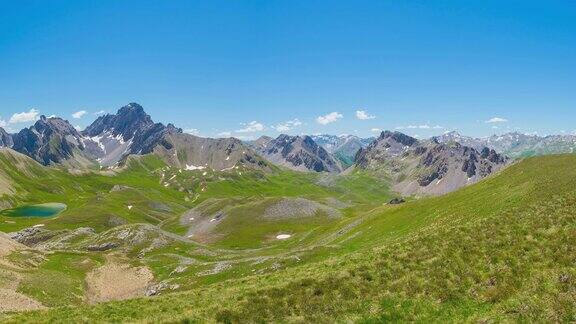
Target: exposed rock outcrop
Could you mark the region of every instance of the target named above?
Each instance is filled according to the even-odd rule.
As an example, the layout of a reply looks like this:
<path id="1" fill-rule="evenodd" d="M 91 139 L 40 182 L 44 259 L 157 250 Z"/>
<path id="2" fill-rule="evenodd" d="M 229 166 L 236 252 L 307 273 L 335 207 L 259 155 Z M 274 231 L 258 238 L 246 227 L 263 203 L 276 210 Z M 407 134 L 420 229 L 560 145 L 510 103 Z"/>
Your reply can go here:
<path id="1" fill-rule="evenodd" d="M 303 171 L 326 172 L 342 172 L 342 164 L 323 148 L 316 143 L 310 136 L 291 136 L 283 134 L 274 139 L 262 138 L 256 141 L 255 147 L 261 155 L 273 163 L 287 167 L 294 170 Z"/>
<path id="2" fill-rule="evenodd" d="M 484 178 L 505 166 L 508 159 L 491 149 L 485 148 L 480 151 L 468 146 L 464 146 L 456 142 L 441 143 L 436 139 L 421 141 L 401 133 L 385 131 L 381 134 L 379 138 L 366 148 L 361 150 L 356 157 L 356 163 L 357 167 L 379 172 L 393 180 L 395 189 L 404 195 L 417 194 L 444 194 Z"/>
<path id="3" fill-rule="evenodd" d="M 9 147 L 9 148 L 13 146 L 13 142 L 12 135 L 11 135 L 4 130 L 4 129 L 0 127 L 0 147 Z"/>
<path id="4" fill-rule="evenodd" d="M 12 136 L 14 150 L 24 154 L 45 165 L 60 163 L 70 160 L 77 160 L 77 162 L 85 163 L 88 161 L 84 153 L 84 146 L 82 142 L 82 135 L 67 121 L 56 117 L 48 118 L 42 115 L 39 120 L 31 127 L 23 129 L 18 133 Z"/>

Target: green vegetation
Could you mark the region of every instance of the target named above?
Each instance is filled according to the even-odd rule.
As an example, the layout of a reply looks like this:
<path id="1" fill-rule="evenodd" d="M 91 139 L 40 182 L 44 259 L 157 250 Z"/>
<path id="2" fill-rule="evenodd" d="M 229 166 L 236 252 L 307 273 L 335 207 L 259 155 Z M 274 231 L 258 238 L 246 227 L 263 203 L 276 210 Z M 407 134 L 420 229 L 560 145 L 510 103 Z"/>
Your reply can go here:
<path id="1" fill-rule="evenodd" d="M 347 168 L 354 164 L 354 158 L 352 155 L 352 157 L 346 154 L 344 154 L 341 152 L 338 152 L 334 153 L 334 155 L 342 164 L 343 168 Z"/>
<path id="2" fill-rule="evenodd" d="M 96 265 L 103 262 L 99 257 L 76 253 L 58 253 L 49 257 L 46 261 L 41 263 L 37 270 L 31 273 L 25 277 L 19 288 L 21 292 L 40 301 L 45 305 L 50 307 L 72 305 L 80 305 L 84 300 L 85 287 L 84 280 L 86 273 L 93 269 Z"/>
<path id="3" fill-rule="evenodd" d="M 148 158 L 133 162 L 127 170 L 112 177 L 99 175 L 75 176 L 60 174 L 61 192 L 76 184 L 85 190 L 85 198 L 68 197 L 69 208 L 49 225 L 54 229 L 71 228 L 75 222 L 102 225 L 96 230 L 103 231 L 97 242 L 105 241 L 103 236 L 116 238 L 125 227 L 105 226 L 101 220 L 86 221 L 77 211 L 99 219 L 111 212 L 128 222 L 157 225 L 174 233 L 185 234 L 186 228 L 178 222 L 183 211 L 202 205 L 207 218 L 224 208 L 228 215 L 214 228 L 215 239 L 202 246 L 186 240 L 172 241 L 148 252 L 139 260 L 150 267 L 158 280 L 173 280 L 181 286 L 176 291 L 153 298 L 137 299 L 87 306 L 74 297 L 62 296 L 50 291 L 43 297 L 38 293 L 49 285 L 34 281 L 43 274 L 58 278 L 53 270 L 68 277 L 62 281 L 67 290 L 82 296 L 80 284 L 85 273 L 103 260 L 103 253 L 53 254 L 30 273 L 20 290 L 50 306 L 62 306 L 43 311 L 7 314 L 0 319 L 9 322 L 91 322 L 95 321 L 242 322 L 318 322 L 353 321 L 369 323 L 394 321 L 443 322 L 515 321 L 526 322 L 568 322 L 576 320 L 576 204 L 576 155 L 560 155 L 526 159 L 481 182 L 445 196 L 415 200 L 399 205 L 382 205 L 390 197 L 386 184 L 358 171 L 339 177 L 278 171 L 270 175 L 241 169 L 225 173 L 197 171 L 180 172 Z M 331 218 L 321 212 L 309 218 L 271 220 L 262 218 L 263 211 L 283 197 L 301 197 L 325 204 L 334 199 L 339 202 L 340 217 Z M 153 213 L 143 208 L 125 209 L 127 202 L 138 206 L 158 200 L 171 209 Z M 29 203 L 56 201 L 49 192 L 40 197 L 31 194 L 13 199 Z M 149 246 L 135 244 L 124 250 L 127 256 L 135 256 Z M 295 236 L 285 241 L 269 240 L 281 230 Z M 174 271 L 184 258 L 196 260 L 176 275 Z M 132 189 L 110 192 L 113 184 L 122 184 Z M 74 246 L 83 246 L 80 239 Z"/>

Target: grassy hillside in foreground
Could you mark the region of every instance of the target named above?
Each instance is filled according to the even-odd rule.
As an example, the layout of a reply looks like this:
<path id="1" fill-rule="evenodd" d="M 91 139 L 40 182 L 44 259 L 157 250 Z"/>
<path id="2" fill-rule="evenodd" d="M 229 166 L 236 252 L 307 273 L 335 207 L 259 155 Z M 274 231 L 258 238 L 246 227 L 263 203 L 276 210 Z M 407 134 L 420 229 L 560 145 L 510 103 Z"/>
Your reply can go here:
<path id="1" fill-rule="evenodd" d="M 389 321 L 450 322 L 505 321 L 568 322 L 576 320 L 576 220 L 576 156 L 563 155 L 527 159 L 510 167 L 498 175 L 454 193 L 442 197 L 418 200 L 396 207 L 379 207 L 334 234 L 330 253 L 326 258 L 270 273 L 225 281 L 187 292 L 148 299 L 141 299 L 75 308 L 59 308 L 31 313 L 6 315 L 2 320 L 9 322 L 90 321 L 199 321 L 245 322 L 278 321 L 314 322 L 355 321 L 367 323 Z"/>

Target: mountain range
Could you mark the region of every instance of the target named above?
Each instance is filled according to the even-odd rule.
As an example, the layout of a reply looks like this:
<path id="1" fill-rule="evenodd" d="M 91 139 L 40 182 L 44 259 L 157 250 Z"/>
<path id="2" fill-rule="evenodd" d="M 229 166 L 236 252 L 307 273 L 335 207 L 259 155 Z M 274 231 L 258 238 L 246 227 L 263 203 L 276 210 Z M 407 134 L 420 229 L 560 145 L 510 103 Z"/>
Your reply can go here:
<path id="1" fill-rule="evenodd" d="M 94 122 L 83 131 L 78 131 L 67 121 L 56 117 L 48 118 L 43 116 L 33 125 L 13 135 L 6 134 L 2 129 L 2 145 L 31 157 L 44 165 L 63 164 L 76 167 L 92 165 L 104 167 L 120 165 L 130 155 L 143 155 L 153 153 L 161 157 L 166 163 L 186 169 L 210 168 L 220 170 L 240 165 L 245 165 L 262 170 L 271 166 L 240 140 L 233 138 L 212 139 L 186 134 L 171 124 L 154 123 L 141 106 L 135 103 L 131 103 L 119 109 L 117 113 L 98 117 Z"/>
<path id="2" fill-rule="evenodd" d="M 507 159 L 493 150 L 485 147 L 479 151 L 472 147 L 462 145 L 456 142 L 447 143 L 441 143 L 434 139 L 422 141 L 398 132 L 385 131 L 373 142 L 366 148 L 358 152 L 355 160 L 358 167 L 364 169 L 382 173 L 383 175 L 392 179 L 395 190 L 405 195 L 418 194 L 445 194 L 471 183 L 476 182 L 501 169 L 506 165 Z"/>
<path id="3" fill-rule="evenodd" d="M 493 148 L 448 134 L 442 138 L 418 139 L 399 132 L 384 131 L 367 145 L 356 137 L 283 135 L 244 142 L 234 138 L 212 139 L 185 134 L 174 125 L 155 123 L 138 104 L 128 104 L 113 114 L 102 116 L 81 132 L 62 119 L 42 117 L 33 125 L 15 134 L 0 133 L 0 194 L 0 322 L 228 322 L 410 322 L 417 321 L 436 322 L 542 322 L 570 320 L 576 302 L 567 291 L 573 291 L 574 246 L 576 155 L 570 154 L 521 159 L 516 163 Z M 334 152 L 347 145 L 354 154 L 347 169 Z"/>
<path id="4" fill-rule="evenodd" d="M 294 170 L 301 171 L 330 172 L 341 172 L 343 169 L 339 161 L 336 159 L 321 146 L 316 143 L 310 136 L 291 136 L 283 134 L 274 139 L 269 137 L 261 137 L 253 143 L 254 148 L 264 157 L 273 163 L 287 167 Z"/>
<path id="5" fill-rule="evenodd" d="M 488 147 L 511 158 L 515 159 L 532 156 L 567 153 L 573 153 L 576 146 L 576 135 L 554 135 L 542 136 L 526 134 L 515 132 L 498 135 L 494 135 L 487 137 L 476 138 L 462 135 L 454 131 L 435 137 L 438 141 L 444 143 L 455 142 L 481 150 L 484 147 Z"/>
<path id="6" fill-rule="evenodd" d="M 95 167 L 105 168 L 122 165 L 128 156 L 152 154 L 159 156 L 168 165 L 191 170 L 207 168 L 217 170 L 223 170 L 243 166 L 253 169 L 270 170 L 275 165 L 299 171 L 339 173 L 347 169 L 366 170 L 391 180 L 396 190 L 404 195 L 417 194 L 443 194 L 477 181 L 502 168 L 509 160 L 526 156 L 573 152 L 576 142 L 576 136 L 570 135 L 541 136 L 511 133 L 483 138 L 474 138 L 451 132 L 426 140 L 420 140 L 398 132 L 385 131 L 377 138 L 362 138 L 352 135 L 304 135 L 294 136 L 282 134 L 275 138 L 264 136 L 255 141 L 243 142 L 235 138 L 204 138 L 185 133 L 172 124 L 155 123 L 139 104 L 131 103 L 118 110 L 116 114 L 109 114 L 99 117 L 83 131 L 78 131 L 67 121 L 58 117 L 48 118 L 43 116 L 33 125 L 15 134 L 9 134 L 0 128 L 0 145 L 24 154 L 45 165 L 63 165 L 76 168 Z"/>

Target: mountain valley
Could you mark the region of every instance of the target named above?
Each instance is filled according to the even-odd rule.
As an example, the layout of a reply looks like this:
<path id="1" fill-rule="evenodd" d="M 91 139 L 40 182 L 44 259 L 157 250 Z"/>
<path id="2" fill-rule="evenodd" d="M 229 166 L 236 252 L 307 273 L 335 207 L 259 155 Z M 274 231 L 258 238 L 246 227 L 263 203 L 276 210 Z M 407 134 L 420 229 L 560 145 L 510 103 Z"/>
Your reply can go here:
<path id="1" fill-rule="evenodd" d="M 175 125 L 156 123 L 134 102 L 98 119 L 81 132 L 62 119 L 42 117 L 32 126 L 14 135 L 2 132 L 0 154 L 0 294 L 12 301 L 0 307 L 0 322 L 106 322 L 129 321 L 179 322 L 326 322 L 331 320 L 361 322 L 450 320 L 465 321 L 565 321 L 574 317 L 574 254 L 573 250 L 576 190 L 575 155 L 569 154 L 522 158 L 515 161 L 490 146 L 449 135 L 422 140 L 397 132 L 385 131 L 372 140 L 346 136 L 279 135 L 246 142 L 233 138 L 205 138 L 185 133 Z"/>

